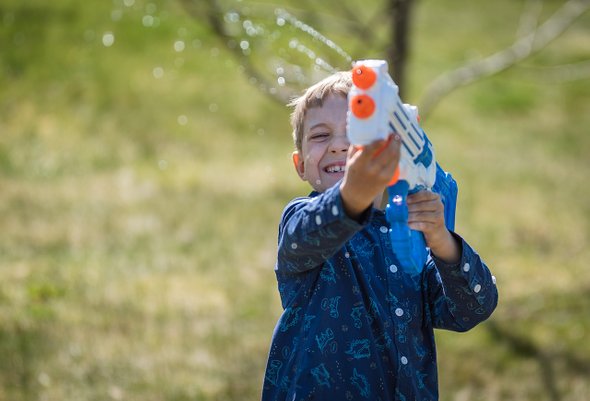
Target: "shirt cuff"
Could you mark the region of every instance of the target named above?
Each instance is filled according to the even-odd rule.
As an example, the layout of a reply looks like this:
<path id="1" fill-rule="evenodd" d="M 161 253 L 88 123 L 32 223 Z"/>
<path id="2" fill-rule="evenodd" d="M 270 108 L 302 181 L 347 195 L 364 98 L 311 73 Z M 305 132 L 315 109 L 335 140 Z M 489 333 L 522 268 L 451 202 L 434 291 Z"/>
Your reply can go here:
<path id="1" fill-rule="evenodd" d="M 443 282 L 447 285 L 465 287 L 478 301 L 481 304 L 485 303 L 487 294 L 489 294 L 489 290 L 495 288 L 495 279 L 491 274 L 475 250 L 461 237 L 452 231 L 451 233 L 457 241 L 458 240 L 461 247 L 461 258 L 459 263 L 453 264 L 446 263 L 432 254 L 431 255 Z"/>
<path id="2" fill-rule="evenodd" d="M 311 198 L 321 196 L 320 202 L 315 203 L 314 207 L 308 210 L 315 215 L 315 219 L 318 227 L 326 224 L 330 224 L 336 221 L 340 221 L 345 225 L 358 230 L 362 228 L 368 224 L 373 214 L 372 207 L 367 208 L 357 219 L 351 217 L 346 213 L 343 200 L 340 191 L 339 184 L 336 184 L 321 194 L 313 191 L 310 195 Z"/>

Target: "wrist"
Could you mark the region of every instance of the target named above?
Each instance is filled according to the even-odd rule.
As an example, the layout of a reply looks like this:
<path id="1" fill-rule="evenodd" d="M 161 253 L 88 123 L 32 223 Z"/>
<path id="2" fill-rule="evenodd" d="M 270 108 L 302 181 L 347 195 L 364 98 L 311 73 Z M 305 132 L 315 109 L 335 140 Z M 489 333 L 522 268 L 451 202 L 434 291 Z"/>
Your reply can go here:
<path id="1" fill-rule="evenodd" d="M 370 204 L 365 204 L 362 199 L 358 199 L 355 195 L 355 191 L 350 191 L 343 181 L 339 186 L 340 194 L 344 210 L 349 217 L 353 219 L 358 220 L 362 214 L 366 211 Z"/>
<path id="2" fill-rule="evenodd" d="M 459 263 L 461 256 L 460 246 L 454 237 L 446 227 L 443 232 L 442 230 L 438 235 L 425 238 L 427 245 L 436 257 L 446 263 L 451 264 Z"/>

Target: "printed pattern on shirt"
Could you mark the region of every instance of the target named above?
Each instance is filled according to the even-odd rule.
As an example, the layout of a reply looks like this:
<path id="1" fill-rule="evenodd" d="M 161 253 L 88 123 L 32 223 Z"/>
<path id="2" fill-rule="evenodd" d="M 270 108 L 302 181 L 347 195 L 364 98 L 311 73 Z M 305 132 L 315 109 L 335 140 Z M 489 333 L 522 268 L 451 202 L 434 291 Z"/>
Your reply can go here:
<path id="1" fill-rule="evenodd" d="M 420 276 L 410 276 L 404 272 L 392 251 L 387 220 L 381 211 L 371 210 L 360 223 L 348 218 L 343 210 L 337 185 L 323 193 L 296 199 L 286 207 L 279 229 L 279 249 L 275 269 L 283 310 L 272 339 L 262 393 L 262 401 L 295 400 L 428 400 L 438 399 L 434 328 L 465 331 L 487 318 L 495 308 L 497 301 L 496 281 L 474 250 L 461 238 L 462 256 L 459 265 L 447 265 L 431 257 Z"/>

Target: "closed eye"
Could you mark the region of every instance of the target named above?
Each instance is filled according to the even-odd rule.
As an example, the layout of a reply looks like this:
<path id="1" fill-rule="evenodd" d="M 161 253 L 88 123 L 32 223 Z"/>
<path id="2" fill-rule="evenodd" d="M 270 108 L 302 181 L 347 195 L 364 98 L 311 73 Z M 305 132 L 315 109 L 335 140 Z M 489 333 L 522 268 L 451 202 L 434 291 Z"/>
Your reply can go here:
<path id="1" fill-rule="evenodd" d="M 313 141 L 320 141 L 324 140 L 329 137 L 330 134 L 326 132 L 318 132 L 310 135 L 309 139 Z"/>

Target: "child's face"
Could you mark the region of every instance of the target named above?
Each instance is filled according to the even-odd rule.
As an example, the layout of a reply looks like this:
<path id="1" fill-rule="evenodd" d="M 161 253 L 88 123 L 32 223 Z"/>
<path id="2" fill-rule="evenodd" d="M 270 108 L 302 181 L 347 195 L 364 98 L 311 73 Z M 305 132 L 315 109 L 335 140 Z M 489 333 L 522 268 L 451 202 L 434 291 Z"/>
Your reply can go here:
<path id="1" fill-rule="evenodd" d="M 311 185 L 317 192 L 322 192 L 336 184 L 344 175 L 348 149 L 350 144 L 346 135 L 347 98 L 343 96 L 330 93 L 324 101 L 322 107 L 315 107 L 308 110 L 304 119 L 302 145 L 301 153 L 296 152 L 292 155 L 295 167 L 300 177 Z"/>

